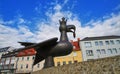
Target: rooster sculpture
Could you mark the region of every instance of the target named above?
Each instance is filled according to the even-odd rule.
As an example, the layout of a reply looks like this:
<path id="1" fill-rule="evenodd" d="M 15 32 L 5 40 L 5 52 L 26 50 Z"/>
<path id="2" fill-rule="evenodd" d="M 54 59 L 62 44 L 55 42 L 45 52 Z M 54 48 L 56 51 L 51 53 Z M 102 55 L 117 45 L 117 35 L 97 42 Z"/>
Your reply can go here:
<path id="1" fill-rule="evenodd" d="M 21 45 L 27 46 L 25 48 L 21 48 L 13 52 L 17 52 L 31 48 L 34 48 L 36 51 L 35 60 L 34 58 L 33 66 L 40 62 L 41 61 L 45 59 L 47 60 L 44 62 L 48 62 L 49 64 L 49 61 L 46 61 L 50 59 L 49 57 L 63 56 L 67 55 L 71 53 L 73 48 L 72 44 L 70 43 L 68 39 L 67 32 L 72 32 L 74 37 L 75 37 L 75 31 L 76 29 L 74 25 L 66 25 L 67 20 L 63 17 L 62 20 L 59 20 L 60 25 L 59 29 L 60 33 L 60 39 L 57 43 L 58 38 L 52 38 L 48 40 L 38 43 L 33 43 L 21 42 L 20 41 Z M 12 51 L 11 53 L 13 53 Z"/>

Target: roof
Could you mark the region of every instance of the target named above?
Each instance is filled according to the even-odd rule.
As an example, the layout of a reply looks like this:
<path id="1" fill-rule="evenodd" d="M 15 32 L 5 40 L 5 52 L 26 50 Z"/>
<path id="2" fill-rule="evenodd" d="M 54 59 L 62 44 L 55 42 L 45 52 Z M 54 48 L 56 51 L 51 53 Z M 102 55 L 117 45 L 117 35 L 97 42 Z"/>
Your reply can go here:
<path id="1" fill-rule="evenodd" d="M 0 52 L 4 52 L 9 51 L 7 50 L 11 47 L 3 47 L 5 48 L 0 48 Z"/>
<path id="2" fill-rule="evenodd" d="M 73 51 L 79 51 L 80 49 L 79 43 L 80 39 L 79 37 L 77 40 L 78 41 L 75 41 L 71 40 L 71 42 L 73 46 Z"/>
<path id="3" fill-rule="evenodd" d="M 120 38 L 120 36 L 116 36 L 112 35 L 113 36 L 105 36 L 93 37 L 87 37 L 81 40 L 82 41 L 88 41 L 93 40 L 97 40 L 110 39 L 115 39 Z"/>
<path id="4" fill-rule="evenodd" d="M 32 48 L 18 52 L 17 56 L 16 54 L 17 57 L 26 56 L 31 56 L 36 54 L 36 52 L 34 48 Z"/>

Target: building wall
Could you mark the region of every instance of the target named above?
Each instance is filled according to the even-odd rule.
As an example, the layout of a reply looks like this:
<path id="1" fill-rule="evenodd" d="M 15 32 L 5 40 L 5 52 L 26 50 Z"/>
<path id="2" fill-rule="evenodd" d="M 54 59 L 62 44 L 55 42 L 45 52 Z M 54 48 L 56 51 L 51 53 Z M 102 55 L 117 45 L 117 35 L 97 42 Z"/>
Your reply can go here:
<path id="1" fill-rule="evenodd" d="M 29 73 L 33 71 L 41 70 L 42 69 L 44 64 L 44 60 L 41 62 L 37 64 L 33 67 L 32 66 L 33 62 L 35 58 L 34 54 L 33 56 L 27 56 L 17 57 L 17 64 L 16 62 L 17 68 L 16 73 Z"/>
<path id="2" fill-rule="evenodd" d="M 59 66 L 67 64 L 71 64 L 77 62 L 81 62 L 82 60 L 82 56 L 81 51 L 73 51 L 72 53 L 66 56 L 56 57 L 54 58 L 55 66 Z"/>
<path id="3" fill-rule="evenodd" d="M 120 55 L 120 38 L 116 38 L 118 39 L 107 39 L 99 40 L 85 41 L 80 41 L 80 44 L 82 52 L 83 60 L 86 61 L 90 59 L 95 59 L 108 57 L 113 56 Z"/>

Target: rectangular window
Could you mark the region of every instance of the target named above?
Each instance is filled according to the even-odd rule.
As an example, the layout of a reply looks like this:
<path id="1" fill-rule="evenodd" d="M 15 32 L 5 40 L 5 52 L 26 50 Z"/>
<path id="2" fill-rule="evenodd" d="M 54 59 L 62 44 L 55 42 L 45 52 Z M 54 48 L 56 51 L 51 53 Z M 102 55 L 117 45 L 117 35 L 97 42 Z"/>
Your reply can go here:
<path id="1" fill-rule="evenodd" d="M 23 69 L 23 65 L 21 65 L 21 69 Z"/>
<path id="2" fill-rule="evenodd" d="M 74 63 L 77 63 L 77 60 L 75 60 Z"/>
<path id="3" fill-rule="evenodd" d="M 24 60 L 24 57 L 22 57 L 22 60 Z"/>
<path id="4" fill-rule="evenodd" d="M 26 68 L 28 68 L 28 64 L 26 64 Z"/>
<path id="5" fill-rule="evenodd" d="M 68 61 L 69 64 L 72 64 L 72 61 Z"/>
<path id="6" fill-rule="evenodd" d="M 97 40 L 96 42 L 95 40 L 95 46 L 98 46 L 99 45 Z"/>
<path id="7" fill-rule="evenodd" d="M 101 41 L 99 41 L 99 45 L 102 46 L 103 46 L 103 42 Z"/>
<path id="8" fill-rule="evenodd" d="M 19 58 L 19 56 L 17 59 L 18 62 Z"/>
<path id="9" fill-rule="evenodd" d="M 87 48 L 88 47 L 92 47 L 92 46 L 91 42 L 85 42 L 85 47 Z"/>
<path id="10" fill-rule="evenodd" d="M 109 41 L 105 41 L 106 45 L 109 45 L 110 44 Z"/>
<path id="11" fill-rule="evenodd" d="M 120 44 L 120 40 L 116 40 L 116 43 L 119 44 Z"/>
<path id="12" fill-rule="evenodd" d="M 112 50 L 110 49 L 108 49 L 108 53 L 111 54 L 112 54 Z"/>
<path id="13" fill-rule="evenodd" d="M 60 62 L 57 62 L 57 66 L 60 66 Z"/>
<path id="14" fill-rule="evenodd" d="M 27 57 L 27 60 L 29 60 L 29 57 Z"/>
<path id="15" fill-rule="evenodd" d="M 67 62 L 63 61 L 63 65 L 67 64 L 65 63 Z"/>
<path id="16" fill-rule="evenodd" d="M 110 44 L 113 45 L 114 43 L 114 41 L 112 40 L 110 40 Z"/>
<path id="17" fill-rule="evenodd" d="M 117 53 L 117 49 L 115 48 L 113 48 L 113 53 Z"/>
<path id="18" fill-rule="evenodd" d="M 34 55 L 32 59 L 33 59 L 34 61 L 35 57 Z"/>
<path id="19" fill-rule="evenodd" d="M 100 49 L 97 49 L 97 54 L 101 54 L 101 53 Z"/>
<path id="20" fill-rule="evenodd" d="M 93 56 L 93 51 L 91 50 L 86 50 L 87 57 L 88 56 Z"/>
<path id="21" fill-rule="evenodd" d="M 101 53 L 104 54 L 106 54 L 105 49 L 101 49 Z"/>

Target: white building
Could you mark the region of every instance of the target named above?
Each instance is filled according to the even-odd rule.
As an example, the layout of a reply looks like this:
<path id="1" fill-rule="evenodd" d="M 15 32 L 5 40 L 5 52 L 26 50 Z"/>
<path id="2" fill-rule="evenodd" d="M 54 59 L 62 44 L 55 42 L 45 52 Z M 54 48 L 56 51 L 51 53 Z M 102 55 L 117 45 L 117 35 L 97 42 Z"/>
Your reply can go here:
<path id="1" fill-rule="evenodd" d="M 43 69 L 44 64 L 44 60 L 40 62 L 34 66 L 32 67 L 33 62 L 35 58 L 35 55 L 30 55 L 32 56 L 25 56 L 15 57 L 17 58 L 16 65 L 17 69 L 16 70 L 16 74 L 22 74 L 29 73 L 39 70 Z"/>
<path id="2" fill-rule="evenodd" d="M 88 60 L 102 58 L 114 56 L 120 55 L 120 36 L 102 36 L 100 37 L 87 37 L 83 39 L 80 41 L 80 45 L 82 53 L 83 61 L 87 61 Z"/>

